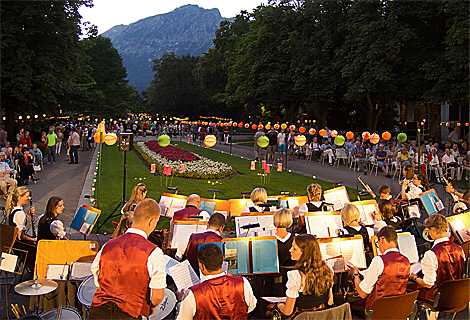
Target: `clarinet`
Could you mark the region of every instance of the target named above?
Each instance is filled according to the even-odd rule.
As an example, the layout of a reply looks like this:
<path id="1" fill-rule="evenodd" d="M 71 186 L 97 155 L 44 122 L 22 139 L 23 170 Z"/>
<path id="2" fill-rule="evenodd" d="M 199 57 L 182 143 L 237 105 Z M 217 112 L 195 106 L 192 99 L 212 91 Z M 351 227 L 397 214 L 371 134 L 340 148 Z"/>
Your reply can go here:
<path id="1" fill-rule="evenodd" d="M 30 212 L 32 207 L 33 207 L 32 194 L 31 190 L 30 193 L 30 198 L 29 203 L 30 201 L 29 215 L 31 220 L 32 236 L 34 238 L 36 238 L 36 234 L 35 221 L 34 214 Z"/>

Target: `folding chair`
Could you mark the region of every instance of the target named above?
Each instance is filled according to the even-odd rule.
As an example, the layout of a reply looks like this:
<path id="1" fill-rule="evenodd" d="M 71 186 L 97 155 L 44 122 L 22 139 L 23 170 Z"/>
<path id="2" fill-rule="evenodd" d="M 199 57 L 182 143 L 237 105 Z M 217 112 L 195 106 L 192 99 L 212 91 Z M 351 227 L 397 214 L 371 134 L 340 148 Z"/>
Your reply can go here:
<path id="1" fill-rule="evenodd" d="M 417 313 L 418 308 L 416 300 L 420 291 L 415 291 L 406 294 L 384 297 L 378 299 L 374 301 L 366 318 L 366 320 L 392 319 L 401 320 L 409 319 L 412 320 L 414 319 Z"/>
<path id="2" fill-rule="evenodd" d="M 374 171 L 375 169 L 375 176 L 377 176 L 378 168 L 378 162 L 375 157 L 376 156 L 372 156 L 370 159 L 370 173 L 371 175 Z"/>
<path id="3" fill-rule="evenodd" d="M 345 149 L 336 149 L 336 155 L 335 164 L 334 162 L 335 166 L 337 162 L 337 166 L 339 167 L 341 159 L 342 161 L 343 159 L 343 164 L 347 166 L 349 161 L 349 158 Z"/>

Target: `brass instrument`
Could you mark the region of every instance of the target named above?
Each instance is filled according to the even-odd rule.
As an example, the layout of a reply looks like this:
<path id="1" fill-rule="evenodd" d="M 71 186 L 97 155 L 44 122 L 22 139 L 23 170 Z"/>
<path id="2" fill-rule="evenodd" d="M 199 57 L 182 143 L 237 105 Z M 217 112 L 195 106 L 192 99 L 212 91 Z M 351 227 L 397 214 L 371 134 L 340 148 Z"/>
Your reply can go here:
<path id="1" fill-rule="evenodd" d="M 423 239 L 429 242 L 433 242 L 434 240 L 429 236 L 429 232 L 427 228 L 425 228 L 422 233 L 422 235 Z"/>
<path id="2" fill-rule="evenodd" d="M 374 198 L 376 198 L 376 196 L 372 190 L 369 185 L 365 184 L 361 179 L 361 178 L 362 175 L 357 178 L 361 183 L 364 187 L 367 192 Z"/>

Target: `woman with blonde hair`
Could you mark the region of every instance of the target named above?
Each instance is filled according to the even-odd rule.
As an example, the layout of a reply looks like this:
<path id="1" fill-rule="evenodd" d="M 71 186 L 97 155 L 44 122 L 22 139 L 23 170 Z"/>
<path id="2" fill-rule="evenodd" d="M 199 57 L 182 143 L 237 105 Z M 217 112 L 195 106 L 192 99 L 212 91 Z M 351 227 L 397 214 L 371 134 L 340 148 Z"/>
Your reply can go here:
<path id="1" fill-rule="evenodd" d="M 121 216 L 121 220 L 120 221 L 116 227 L 115 231 L 111 237 L 112 238 L 114 238 L 124 234 L 132 225 L 134 215 L 134 211 L 127 211 Z"/>
<path id="2" fill-rule="evenodd" d="M 342 208 L 341 213 L 341 217 L 343 221 L 344 229 L 348 234 L 355 235 L 361 235 L 363 238 L 363 242 L 366 253 L 371 253 L 372 251 L 370 241 L 369 234 L 367 230 L 367 227 L 359 223 L 360 215 L 360 211 L 356 206 L 352 204 L 348 204 Z M 370 258 L 371 255 L 366 254 L 366 258 Z M 368 260 L 370 263 L 370 259 Z"/>
<path id="3" fill-rule="evenodd" d="M 269 211 L 269 209 L 267 208 L 262 208 L 257 205 L 259 204 L 266 203 L 267 201 L 267 193 L 265 189 L 263 188 L 255 188 L 252 192 L 250 196 L 251 201 L 253 202 L 254 206 L 246 207 L 243 208 L 242 211 L 243 214 L 261 212 L 265 211 Z"/>
<path id="4" fill-rule="evenodd" d="M 30 237 L 26 233 L 26 229 L 27 219 L 31 213 L 32 216 L 36 210 L 32 206 L 27 214 L 24 211 L 23 207 L 30 203 L 30 190 L 23 186 L 15 189 L 15 191 L 8 196 L 6 204 L 6 209 L 9 216 L 9 225 L 14 226 L 18 229 L 18 240 L 21 240 L 31 242 L 36 242 L 37 238 Z M 32 227 L 34 228 L 34 224 Z"/>
<path id="5" fill-rule="evenodd" d="M 302 312 L 320 310 L 325 308 L 333 303 L 333 295 L 332 291 L 334 271 L 327 265 L 322 256 L 318 242 L 314 236 L 307 234 L 302 234 L 297 236 L 293 242 L 290 252 L 292 260 L 297 261 L 293 270 L 287 272 L 288 280 L 286 286 L 286 303 L 277 303 L 277 307 L 283 318 L 292 319 Z"/>
<path id="6" fill-rule="evenodd" d="M 305 213 L 309 212 L 313 212 L 322 211 L 324 202 L 321 200 L 322 192 L 322 188 L 320 184 L 311 183 L 307 188 L 308 197 L 310 201 L 309 203 L 305 203 L 300 206 L 299 211 L 299 216 L 297 222 L 297 228 L 295 229 L 295 233 L 307 233 L 305 222 Z"/>
<path id="7" fill-rule="evenodd" d="M 46 211 L 39 220 L 38 227 L 38 240 L 55 240 L 66 239 L 66 233 L 62 221 L 57 218 L 63 212 L 64 208 L 64 202 L 62 198 L 56 196 L 52 196 L 48 201 L 46 207 Z"/>
<path id="8" fill-rule="evenodd" d="M 141 183 L 139 183 L 133 188 L 131 196 L 129 200 L 124 206 L 121 211 L 122 215 L 123 214 L 128 211 L 134 211 L 134 209 L 135 205 L 146 197 L 147 192 L 147 188 L 145 184 Z"/>

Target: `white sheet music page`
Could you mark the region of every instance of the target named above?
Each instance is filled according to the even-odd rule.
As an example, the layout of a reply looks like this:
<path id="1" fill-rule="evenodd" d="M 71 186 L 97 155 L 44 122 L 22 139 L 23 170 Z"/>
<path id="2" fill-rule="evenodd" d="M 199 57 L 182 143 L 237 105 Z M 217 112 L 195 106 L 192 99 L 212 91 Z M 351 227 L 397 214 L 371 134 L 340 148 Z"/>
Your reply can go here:
<path id="1" fill-rule="evenodd" d="M 327 229 L 329 228 L 330 237 L 337 237 L 338 233 L 338 229 L 339 230 L 343 228 L 343 224 L 342 220 L 341 215 L 324 215 L 324 217 L 325 225 Z"/>
<path id="2" fill-rule="evenodd" d="M 341 188 L 332 192 L 324 193 L 325 202 L 332 203 L 334 204 L 334 210 L 337 211 L 342 209 L 346 203 L 349 203 L 350 201 L 349 197 L 345 188 Z"/>
<path id="3" fill-rule="evenodd" d="M 0 270 L 1 270 L 13 273 L 15 271 L 17 263 L 18 257 L 18 256 L 6 253 L 7 252 L 3 252 L 1 255 L 0 260 Z"/>
<path id="4" fill-rule="evenodd" d="M 327 261 L 332 267 L 335 273 L 336 272 L 341 272 L 345 270 L 344 260 L 342 256 L 340 245 L 340 242 L 330 242 L 326 243 L 319 243 L 319 244 L 323 259 Z"/>
<path id="5" fill-rule="evenodd" d="M 274 225 L 273 219 L 274 215 L 265 215 L 261 216 L 258 216 L 258 221 L 262 230 L 261 229 L 258 233 L 259 236 L 268 236 L 273 235 L 277 232 L 277 228 Z"/>
<path id="6" fill-rule="evenodd" d="M 366 265 L 364 249 L 363 242 L 362 238 L 360 239 L 355 239 L 343 241 L 339 242 L 341 247 L 341 253 L 345 261 L 348 261 L 355 266 L 365 269 Z"/>
<path id="7" fill-rule="evenodd" d="M 165 270 L 168 275 L 171 275 L 169 269 L 174 266 L 180 264 L 177 260 L 174 259 L 167 255 L 164 255 L 165 266 Z"/>
<path id="8" fill-rule="evenodd" d="M 92 262 L 72 262 L 71 267 L 71 271 L 70 280 L 84 280 L 84 279 L 92 274 L 91 268 Z"/>
<path id="9" fill-rule="evenodd" d="M 307 231 L 309 234 L 316 235 L 318 239 L 319 238 L 326 238 L 330 237 L 330 235 L 326 226 L 325 221 L 325 217 L 321 215 L 307 215 L 306 217 L 307 229 L 308 227 Z"/>
<path id="10" fill-rule="evenodd" d="M 401 235 L 403 236 L 398 236 L 398 248 L 400 252 L 401 253 L 408 258 L 411 264 L 413 264 L 419 261 L 419 257 L 418 250 L 416 244 L 414 235 Z"/>
<path id="11" fill-rule="evenodd" d="M 67 280 L 67 278 L 69 270 L 69 265 L 48 265 L 47 268 L 46 279 L 51 280 Z"/>
<path id="12" fill-rule="evenodd" d="M 300 200 L 296 199 L 289 198 L 287 199 L 288 201 L 288 205 L 290 209 L 297 207 L 299 207 L 300 206 L 299 201 Z"/>
<path id="13" fill-rule="evenodd" d="M 235 217 L 237 238 L 238 237 L 244 237 L 248 236 L 248 229 L 242 229 L 243 226 L 251 224 L 255 224 L 258 223 L 258 216 L 241 216 L 239 217 Z M 252 228 L 249 230 L 253 231 L 257 230 L 258 232 L 259 228 Z"/>
<path id="14" fill-rule="evenodd" d="M 192 268 L 187 259 L 185 261 L 177 265 L 173 266 L 169 268 L 170 274 L 174 281 L 178 289 L 178 291 L 182 291 L 183 289 L 187 289 L 194 285 L 199 283 L 200 281 L 194 270 Z"/>
<path id="15" fill-rule="evenodd" d="M 192 233 L 197 233 L 198 231 L 198 225 L 174 224 L 173 228 L 173 232 L 171 244 L 171 248 L 178 248 L 180 243 L 183 242 L 187 241 Z"/>

